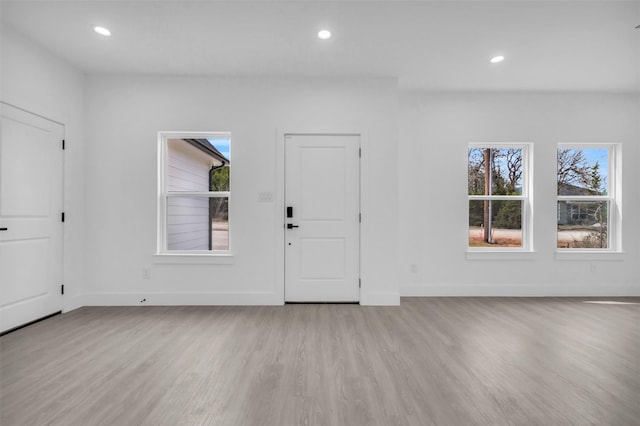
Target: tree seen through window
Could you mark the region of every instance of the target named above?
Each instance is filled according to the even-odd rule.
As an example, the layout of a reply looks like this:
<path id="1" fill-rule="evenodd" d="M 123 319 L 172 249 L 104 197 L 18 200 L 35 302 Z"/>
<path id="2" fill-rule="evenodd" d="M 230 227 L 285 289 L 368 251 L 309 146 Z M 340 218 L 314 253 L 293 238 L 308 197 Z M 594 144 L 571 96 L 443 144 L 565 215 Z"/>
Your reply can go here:
<path id="1" fill-rule="evenodd" d="M 605 249 L 609 247 L 609 207 L 610 203 L 609 194 L 609 149 L 605 147 L 582 147 L 562 146 L 557 149 L 557 193 L 558 197 L 557 210 L 557 247 L 569 249 Z"/>
<path id="2" fill-rule="evenodd" d="M 470 147 L 468 153 L 468 184 L 469 206 L 469 247 L 523 247 L 522 227 L 523 227 L 524 179 L 523 149 L 519 147 Z"/>

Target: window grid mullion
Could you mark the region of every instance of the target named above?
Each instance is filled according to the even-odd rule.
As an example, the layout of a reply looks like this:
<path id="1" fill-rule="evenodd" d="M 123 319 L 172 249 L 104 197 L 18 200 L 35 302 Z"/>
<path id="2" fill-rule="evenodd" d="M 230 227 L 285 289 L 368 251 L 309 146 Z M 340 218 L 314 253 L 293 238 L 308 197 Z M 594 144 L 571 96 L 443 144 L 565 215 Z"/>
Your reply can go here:
<path id="1" fill-rule="evenodd" d="M 167 191 L 164 195 L 167 197 L 178 197 L 182 196 L 187 197 L 198 197 L 221 198 L 225 198 L 230 196 L 230 191 Z"/>
<path id="2" fill-rule="evenodd" d="M 613 201 L 613 197 L 605 196 L 557 196 L 558 201 L 576 201 L 580 202 L 584 201 L 585 202 L 608 201 Z"/>
<path id="3" fill-rule="evenodd" d="M 493 195 L 468 195 L 468 200 L 476 200 L 480 201 L 485 200 L 492 201 L 490 200 L 497 201 L 524 201 L 529 197 L 523 196 L 515 196 Z"/>

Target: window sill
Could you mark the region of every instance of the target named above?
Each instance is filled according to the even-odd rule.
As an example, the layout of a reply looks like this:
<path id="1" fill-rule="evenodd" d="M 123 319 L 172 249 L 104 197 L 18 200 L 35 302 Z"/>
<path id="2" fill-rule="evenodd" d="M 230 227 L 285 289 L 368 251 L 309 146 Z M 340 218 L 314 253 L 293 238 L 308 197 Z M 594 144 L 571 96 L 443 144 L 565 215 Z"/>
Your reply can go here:
<path id="1" fill-rule="evenodd" d="M 625 259 L 625 253 L 617 251 L 591 251 L 579 250 L 575 251 L 574 250 L 570 251 L 557 251 L 555 255 L 556 260 L 570 260 L 589 261 L 593 260 L 622 261 Z"/>
<path id="2" fill-rule="evenodd" d="M 466 260 L 497 260 L 501 261 L 506 260 L 535 260 L 537 253 L 533 251 L 509 251 L 487 250 L 478 251 L 470 250 L 466 252 Z"/>
<path id="3" fill-rule="evenodd" d="M 153 262 L 157 264 L 212 264 L 217 265 L 222 264 L 226 265 L 235 263 L 234 256 L 232 253 L 217 254 L 187 253 L 159 253 L 153 255 Z"/>

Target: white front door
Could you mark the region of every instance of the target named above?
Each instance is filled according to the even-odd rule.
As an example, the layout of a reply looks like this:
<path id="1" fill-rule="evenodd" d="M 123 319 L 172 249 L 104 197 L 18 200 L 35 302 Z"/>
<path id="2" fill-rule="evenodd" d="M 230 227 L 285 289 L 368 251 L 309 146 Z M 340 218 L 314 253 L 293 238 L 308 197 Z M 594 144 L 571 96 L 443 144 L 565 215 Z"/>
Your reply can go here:
<path id="1" fill-rule="evenodd" d="M 359 302 L 359 157 L 360 137 L 353 135 L 285 135 L 285 302 Z"/>
<path id="2" fill-rule="evenodd" d="M 62 125 L 1 103 L 0 160 L 0 332 L 10 329 L 62 310 L 62 226 L 61 217 L 63 202 L 63 153 L 61 144 L 64 130 Z"/>

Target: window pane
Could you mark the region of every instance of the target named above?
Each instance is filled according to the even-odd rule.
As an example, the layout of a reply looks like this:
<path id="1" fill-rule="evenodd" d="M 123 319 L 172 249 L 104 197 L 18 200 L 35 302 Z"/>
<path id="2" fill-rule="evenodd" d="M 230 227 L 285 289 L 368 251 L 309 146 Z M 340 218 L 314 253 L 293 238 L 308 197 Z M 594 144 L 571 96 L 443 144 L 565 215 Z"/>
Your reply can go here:
<path id="1" fill-rule="evenodd" d="M 596 196 L 608 194 L 609 176 L 609 149 L 605 148 L 559 148 L 557 154 L 557 191 L 558 195 L 567 196 Z"/>
<path id="2" fill-rule="evenodd" d="M 217 165 L 211 168 L 210 176 L 210 191 L 230 191 L 230 136 L 220 136 L 215 138 L 208 138 L 207 141 L 227 160 L 223 167 Z"/>
<path id="3" fill-rule="evenodd" d="M 522 149 L 516 148 L 470 148 L 468 155 L 468 195 L 522 195 L 523 191 L 523 164 Z M 488 169 L 485 164 L 489 164 Z"/>
<path id="4" fill-rule="evenodd" d="M 229 200 L 227 196 L 223 198 L 210 198 L 210 203 L 212 215 L 212 250 L 229 250 L 229 217 L 228 213 L 229 205 Z"/>
<path id="5" fill-rule="evenodd" d="M 522 201 L 495 201 L 473 200 L 469 202 L 469 247 L 522 247 Z"/>
<path id="6" fill-rule="evenodd" d="M 167 174 L 166 179 L 167 191 L 229 191 L 229 138 L 211 139 L 216 142 L 213 143 L 208 139 L 167 139 Z M 215 147 L 217 143 L 224 152 Z M 226 145 L 219 141 L 226 140 Z"/>
<path id="7" fill-rule="evenodd" d="M 557 208 L 558 231 L 557 244 L 557 248 L 595 248 L 602 249 L 609 247 L 608 236 L 608 201 L 595 201 L 591 202 L 575 201 L 559 201 Z"/>
<path id="8" fill-rule="evenodd" d="M 179 250 L 228 250 L 229 246 L 228 227 L 228 197 L 219 198 L 190 196 L 173 196 L 167 198 L 167 247 L 168 251 Z"/>

